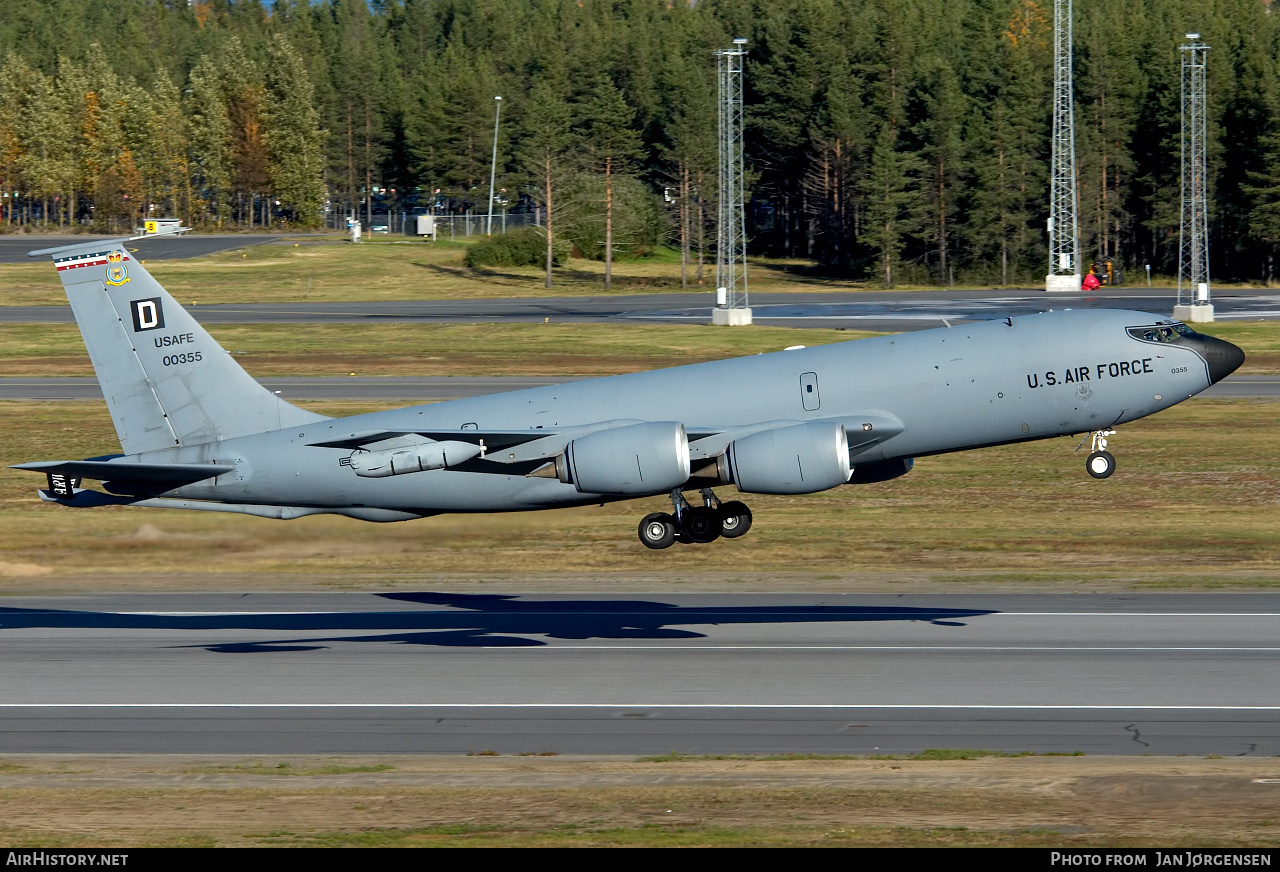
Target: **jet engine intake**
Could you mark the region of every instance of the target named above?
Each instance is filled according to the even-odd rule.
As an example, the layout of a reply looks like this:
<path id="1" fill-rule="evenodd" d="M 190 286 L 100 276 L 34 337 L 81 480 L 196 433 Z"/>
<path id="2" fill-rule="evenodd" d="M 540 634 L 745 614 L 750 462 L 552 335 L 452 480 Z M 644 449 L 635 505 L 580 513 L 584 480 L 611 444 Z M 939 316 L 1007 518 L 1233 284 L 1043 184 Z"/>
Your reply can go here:
<path id="1" fill-rule="evenodd" d="M 690 455 L 687 435 L 683 424 L 676 422 L 653 422 L 630 425 L 593 432 L 570 442 L 556 464 L 557 477 L 563 482 L 573 484 L 580 493 L 640 495 L 665 493 L 685 483 L 690 476 Z"/>
<path id="2" fill-rule="evenodd" d="M 479 455 L 481 451 L 480 446 L 460 441 L 439 441 L 397 449 L 355 453 L 349 459 L 349 466 L 361 477 L 384 477 L 444 468 L 462 463 Z"/>
<path id="3" fill-rule="evenodd" d="M 847 483 L 851 473 L 847 434 L 844 425 L 833 422 L 814 421 L 755 433 L 732 442 L 725 453 L 730 480 L 743 492 L 769 494 L 799 494 L 823 491 Z"/>

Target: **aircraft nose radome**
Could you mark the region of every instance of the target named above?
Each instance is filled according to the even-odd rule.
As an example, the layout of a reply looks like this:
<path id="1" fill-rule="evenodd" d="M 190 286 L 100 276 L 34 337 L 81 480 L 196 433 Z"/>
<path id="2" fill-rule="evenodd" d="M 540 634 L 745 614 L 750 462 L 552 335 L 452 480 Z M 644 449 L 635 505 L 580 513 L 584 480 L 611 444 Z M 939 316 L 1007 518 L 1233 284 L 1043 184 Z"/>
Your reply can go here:
<path id="1" fill-rule="evenodd" d="M 1242 365 L 1245 360 L 1245 353 L 1237 346 L 1224 340 L 1213 337 L 1204 337 L 1203 352 L 1207 361 L 1211 383 L 1217 383 L 1232 373 Z"/>

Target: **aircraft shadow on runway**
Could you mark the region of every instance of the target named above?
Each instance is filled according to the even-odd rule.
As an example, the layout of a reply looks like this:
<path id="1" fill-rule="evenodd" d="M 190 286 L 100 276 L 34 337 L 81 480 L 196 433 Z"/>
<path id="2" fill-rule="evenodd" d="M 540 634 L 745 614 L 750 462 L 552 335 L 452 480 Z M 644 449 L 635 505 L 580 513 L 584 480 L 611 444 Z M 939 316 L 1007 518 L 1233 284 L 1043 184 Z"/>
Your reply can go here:
<path id="1" fill-rule="evenodd" d="M 291 613 L 220 613 L 188 615 L 0 608 L 0 641 L 5 630 L 38 628 L 89 629 L 188 630 L 195 632 L 256 630 L 286 632 L 348 633 L 315 637 L 208 643 L 165 647 L 200 648 L 216 653 L 263 653 L 317 650 L 329 647 L 328 643 L 367 642 L 445 647 L 543 647 L 550 643 L 534 637 L 578 641 L 590 639 L 680 640 L 706 638 L 706 634 L 677 625 L 770 624 L 830 622 L 926 622 L 942 626 L 965 627 L 963 619 L 997 613 L 989 609 L 800 605 L 748 606 L 690 606 L 656 601 L 575 599 L 555 600 L 524 600 L 516 596 L 414 592 L 379 594 L 386 599 L 444 607 L 440 610 Z"/>

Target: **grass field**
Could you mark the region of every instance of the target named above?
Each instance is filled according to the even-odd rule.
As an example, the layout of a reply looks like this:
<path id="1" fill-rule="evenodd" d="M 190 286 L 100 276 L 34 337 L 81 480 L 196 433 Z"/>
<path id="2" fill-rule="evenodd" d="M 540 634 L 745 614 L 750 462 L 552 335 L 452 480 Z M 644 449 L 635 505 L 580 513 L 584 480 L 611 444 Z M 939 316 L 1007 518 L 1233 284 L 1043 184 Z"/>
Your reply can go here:
<path id="1" fill-rule="evenodd" d="M 640 546 L 633 531 L 640 516 L 668 505 L 664 498 L 534 514 L 444 517 L 381 526 L 327 516 L 284 522 L 217 514 L 117 508 L 81 513 L 37 502 L 38 475 L 0 470 L 0 592 L 76 586 L 98 575 L 121 587 L 154 585 L 183 576 L 194 586 L 227 585 L 234 576 L 270 577 L 285 585 L 413 584 L 428 576 L 484 585 L 518 576 L 568 587 L 625 584 L 641 577 L 660 584 L 735 586 L 821 585 L 845 589 L 867 584 L 1225 587 L 1270 586 L 1280 578 L 1280 456 L 1273 402 L 1195 400 L 1126 427 L 1114 442 L 1120 471 L 1105 483 L 1087 478 L 1075 442 L 1066 438 L 920 460 L 912 474 L 895 481 L 797 497 L 750 497 L 757 524 L 744 540 L 653 553 Z M 855 331 L 550 323 L 546 324 L 223 325 L 211 331 L 255 375 L 603 375 L 862 337 Z M 369 298 L 358 277 L 389 299 L 409 295 L 405 275 L 428 275 L 431 294 L 466 295 L 451 258 L 461 258 L 458 246 L 406 243 L 344 248 L 338 244 L 264 246 L 193 261 L 156 263 L 187 288 L 213 286 L 257 297 L 311 275 L 336 298 Z M 111 453 L 119 447 L 101 402 L 0 404 L 0 463 Z M 73 325 L 0 325 L 0 371 L 7 375 L 90 375 L 92 371 Z M 1280 372 L 1280 321 L 1208 324 L 1207 331 L 1239 343 L 1249 355 L 1245 372 Z M 373 409 L 360 403 L 312 404 L 318 411 L 338 415 Z M 0 266 L 0 284 L 35 267 Z M 660 258 L 627 269 L 670 269 Z"/>
<path id="2" fill-rule="evenodd" d="M 973 757 L 939 762 L 915 759 L 738 758 L 668 762 L 526 756 L 504 758 L 411 756 L 355 758 L 13 755 L 0 762 L 0 841 L 11 847 L 231 846 L 396 847 L 568 847 L 1035 846 L 1049 848 L 1273 848 L 1280 845 L 1273 784 L 1259 783 L 1280 773 L 1279 761 L 1263 758 L 1198 759 L 1043 757 Z"/>
<path id="3" fill-rule="evenodd" d="M 455 299 L 603 295 L 604 263 L 576 258 L 554 271 L 553 288 L 546 289 L 542 267 L 467 268 L 462 261 L 469 242 L 386 240 L 353 245 L 338 236 L 306 236 L 258 246 L 248 236 L 245 247 L 195 259 L 144 261 L 148 270 L 183 304 L 197 303 Z M 888 290 L 876 281 L 857 281 L 818 274 L 811 262 L 799 259 L 751 258 L 749 265 L 750 291 L 756 293 L 864 291 L 877 292 Z M 665 247 L 648 259 L 615 259 L 612 295 L 681 292 L 679 251 Z M 41 258 L 28 263 L 0 265 L 0 306 L 66 303 L 52 264 Z M 688 268 L 686 291 L 713 293 L 715 266 L 713 260 L 704 266 L 702 283 L 698 283 L 696 262 Z M 892 291 L 938 291 L 938 287 L 901 285 Z"/>
<path id="4" fill-rule="evenodd" d="M 353 245 L 336 238 L 311 237 L 237 249 L 195 259 L 144 261 L 147 268 L 183 305 L 191 303 L 451 299 L 603 295 L 604 263 L 575 259 L 555 271 L 552 289 L 544 286 L 544 271 L 539 267 L 468 269 L 462 262 L 468 244 L 460 242 L 387 241 Z M 790 260 L 752 259 L 749 287 L 756 292 L 883 290 L 879 285 L 816 276 L 807 262 Z M 66 300 L 51 262 L 37 258 L 30 263 L 0 265 L 0 305 L 62 305 Z M 657 256 L 639 260 L 619 260 L 614 263 L 613 294 L 661 293 L 681 291 L 679 254 L 666 248 Z M 696 266 L 688 272 L 688 290 L 713 293 L 715 262 L 707 265 L 701 286 L 697 281 Z"/>
<path id="5" fill-rule="evenodd" d="M 548 589 L 583 590 L 634 583 L 638 577 L 679 587 L 750 588 L 895 589 L 901 585 L 989 585 L 1020 588 L 1103 589 L 1119 586 L 1209 589 L 1267 587 L 1280 583 L 1280 453 L 1275 402 L 1192 400 L 1159 415 L 1125 426 L 1112 443 L 1120 463 L 1116 476 L 1100 483 L 1084 474 L 1082 453 L 1068 437 L 923 459 L 909 475 L 893 481 L 795 497 L 748 497 L 757 522 L 742 540 L 650 552 L 636 541 L 635 526 L 642 514 L 668 505 L 664 498 L 535 513 L 440 517 L 382 526 L 331 516 L 284 522 L 222 514 L 122 508 L 78 511 L 37 502 L 34 492 L 42 477 L 7 469 L 0 472 L 0 592 L 93 588 L 125 590 L 151 586 L 225 588 L 241 575 L 270 576 L 275 586 L 404 586 L 450 579 L 458 584 L 488 586 L 523 578 Z M 115 436 L 104 407 L 94 403 L 8 403 L 0 404 L 0 462 L 96 455 L 116 449 Z M 309 404 L 318 411 L 340 415 L 372 409 L 367 404 Z"/>
<path id="6" fill-rule="evenodd" d="M 381 323 L 373 324 L 263 324 L 210 326 L 209 331 L 254 376 L 304 375 L 327 376 L 364 375 L 480 376 L 495 375 L 583 376 L 616 374 L 779 350 L 795 344 L 817 345 L 875 335 L 859 331 L 759 327 L 748 330 L 728 330 L 707 325 L 674 326 L 599 324 L 437 324 Z M 0 324 L 0 372 L 8 376 L 89 376 L 94 373 L 75 324 Z"/>

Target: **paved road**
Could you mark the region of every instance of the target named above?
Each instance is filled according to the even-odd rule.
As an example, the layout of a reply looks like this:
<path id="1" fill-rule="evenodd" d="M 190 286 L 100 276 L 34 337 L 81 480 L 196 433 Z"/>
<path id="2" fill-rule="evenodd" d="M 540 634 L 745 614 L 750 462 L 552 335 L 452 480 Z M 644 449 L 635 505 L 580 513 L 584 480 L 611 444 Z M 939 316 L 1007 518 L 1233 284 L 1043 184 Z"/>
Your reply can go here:
<path id="1" fill-rule="evenodd" d="M 417 401 L 455 399 L 557 384 L 574 380 L 565 378 L 497 377 L 266 377 L 260 380 L 268 389 L 281 392 L 282 396 L 293 399 L 334 400 L 394 400 Z M 94 378 L 56 378 L 0 377 L 0 400 L 88 400 L 101 398 L 102 393 Z M 1211 387 L 1199 396 L 1214 398 L 1253 398 L 1280 399 L 1280 375 L 1234 375 L 1225 381 Z"/>
<path id="2" fill-rule="evenodd" d="M 623 596 L 421 594 L 174 594 L 6 599 L 0 622 L 0 753 L 33 752 L 465 752 L 469 751 L 591 753 L 734 752 L 909 753 L 933 746 L 1112 754 L 1279 754 L 1280 746 L 1280 594 L 1083 596 L 993 595 L 731 595 Z"/>
<path id="3" fill-rule="evenodd" d="M 281 235 L 247 234 L 210 234 L 206 235 L 168 236 L 137 240 L 128 246 L 142 258 L 150 260 L 183 259 L 266 243 L 279 239 Z M 39 262 L 26 256 L 29 251 L 98 240 L 115 240 L 121 236 L 61 235 L 57 236 L 0 236 L 0 263 L 18 263 Z"/>
<path id="4" fill-rule="evenodd" d="M 711 297 L 707 293 L 471 300 L 234 304 L 202 305 L 189 309 L 203 323 L 374 323 L 382 321 L 437 323 L 514 322 L 592 322 L 702 324 L 711 321 Z M 1034 313 L 1053 308 L 1127 308 L 1169 316 L 1176 299 L 1169 289 L 1123 289 L 1109 293 L 1066 295 L 1027 290 L 888 293 L 827 293 L 753 294 L 754 322 L 762 325 L 900 331 L 924 329 L 952 323 Z M 1214 308 L 1219 320 L 1270 319 L 1280 317 L 1280 293 L 1243 292 L 1217 294 Z M 0 323 L 43 322 L 72 322 L 69 306 L 53 306 L 0 307 Z"/>

